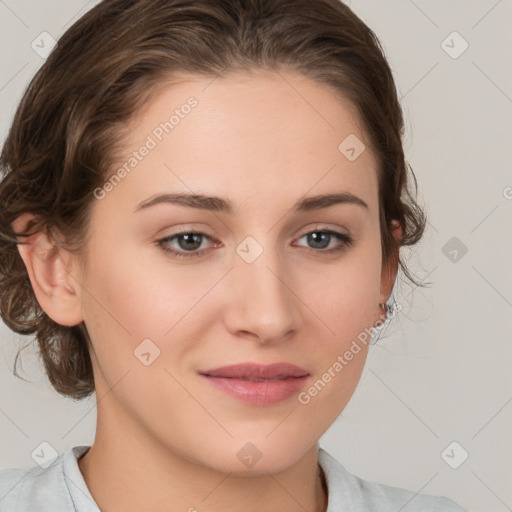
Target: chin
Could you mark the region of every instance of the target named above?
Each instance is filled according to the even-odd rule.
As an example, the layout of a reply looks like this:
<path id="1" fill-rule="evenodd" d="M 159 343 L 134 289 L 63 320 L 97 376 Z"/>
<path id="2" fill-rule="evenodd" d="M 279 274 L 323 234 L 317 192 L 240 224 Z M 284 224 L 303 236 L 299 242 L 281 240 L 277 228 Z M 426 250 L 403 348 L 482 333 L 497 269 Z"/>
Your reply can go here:
<path id="1" fill-rule="evenodd" d="M 264 475 L 268 473 L 278 473 L 287 469 L 294 464 L 313 447 L 309 445 L 302 445 L 290 438 L 286 440 L 277 436 L 272 440 L 262 436 L 259 438 L 231 439 L 223 445 L 219 443 L 202 453 L 195 459 L 202 464 L 223 473 L 230 473 L 237 476 L 249 476 Z"/>

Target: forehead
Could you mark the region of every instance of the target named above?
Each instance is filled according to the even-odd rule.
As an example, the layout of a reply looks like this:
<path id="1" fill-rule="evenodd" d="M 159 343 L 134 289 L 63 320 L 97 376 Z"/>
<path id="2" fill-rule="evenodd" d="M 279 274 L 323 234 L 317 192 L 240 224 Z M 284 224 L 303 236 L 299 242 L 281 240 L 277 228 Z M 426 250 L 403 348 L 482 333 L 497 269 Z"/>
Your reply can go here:
<path id="1" fill-rule="evenodd" d="M 327 86 L 310 80 L 297 72 L 281 71 L 236 72 L 217 78 L 186 75 L 159 86 L 150 100 L 126 125 L 122 151 L 112 171 L 124 165 L 129 174 L 115 194 L 123 193 L 132 204 L 156 192 L 198 192 L 227 197 L 236 205 L 251 198 L 255 201 L 274 197 L 296 201 L 301 196 L 343 190 L 363 197 L 372 210 L 377 208 L 377 177 L 376 162 L 364 132 L 364 127 L 354 106 Z M 358 152 L 366 146 L 356 159 L 347 158 L 347 140 Z"/>

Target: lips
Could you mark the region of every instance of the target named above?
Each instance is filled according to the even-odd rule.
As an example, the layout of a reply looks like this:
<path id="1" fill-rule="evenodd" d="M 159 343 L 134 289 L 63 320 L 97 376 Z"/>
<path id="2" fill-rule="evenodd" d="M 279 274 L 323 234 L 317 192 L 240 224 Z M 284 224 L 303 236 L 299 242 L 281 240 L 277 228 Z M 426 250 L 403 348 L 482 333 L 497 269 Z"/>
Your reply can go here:
<path id="1" fill-rule="evenodd" d="M 295 365 L 287 363 L 276 363 L 268 365 L 262 365 L 254 363 L 243 363 L 198 372 L 202 379 L 224 394 L 243 402 L 257 406 L 268 406 L 288 400 L 301 391 L 305 385 L 310 375 L 308 371 Z"/>
<path id="2" fill-rule="evenodd" d="M 199 371 L 200 374 L 211 377 L 230 378 L 255 382 L 268 381 L 275 381 L 293 378 L 303 377 L 309 375 L 309 372 L 303 368 L 289 363 L 282 362 L 266 365 L 262 365 L 254 363 L 250 363 L 236 364 L 203 371 Z"/>

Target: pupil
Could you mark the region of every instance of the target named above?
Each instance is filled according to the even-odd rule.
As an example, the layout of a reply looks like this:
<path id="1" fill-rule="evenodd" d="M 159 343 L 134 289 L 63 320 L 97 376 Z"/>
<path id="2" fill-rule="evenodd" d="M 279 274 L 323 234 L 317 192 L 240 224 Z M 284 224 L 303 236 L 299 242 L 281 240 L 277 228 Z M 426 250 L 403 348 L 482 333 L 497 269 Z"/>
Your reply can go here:
<path id="1" fill-rule="evenodd" d="M 199 248 L 201 244 L 201 235 L 197 234 L 186 234 L 180 236 L 182 237 L 178 240 L 182 240 L 185 239 L 185 244 L 180 243 L 179 245 L 180 245 L 182 249 L 187 249 L 191 250 Z M 192 243 L 193 247 L 185 245 L 188 243 Z"/>
<path id="2" fill-rule="evenodd" d="M 308 235 L 309 240 L 307 241 L 313 243 L 313 245 L 319 243 L 319 239 L 323 238 L 323 242 L 327 241 L 327 244 L 322 247 L 314 247 L 317 248 L 324 248 L 329 245 L 330 238 L 330 234 L 328 233 L 323 233 L 315 232 Z M 320 243 L 321 245 L 321 240 Z"/>

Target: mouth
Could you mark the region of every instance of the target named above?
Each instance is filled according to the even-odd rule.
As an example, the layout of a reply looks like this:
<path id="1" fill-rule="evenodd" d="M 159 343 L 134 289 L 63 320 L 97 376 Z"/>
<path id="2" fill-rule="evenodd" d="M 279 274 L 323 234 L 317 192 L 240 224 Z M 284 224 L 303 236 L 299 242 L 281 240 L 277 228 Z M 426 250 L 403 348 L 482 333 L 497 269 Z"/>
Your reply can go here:
<path id="1" fill-rule="evenodd" d="M 199 374 L 211 377 L 233 378 L 242 380 L 255 381 L 273 381 L 291 378 L 297 378 L 309 375 L 308 371 L 296 365 L 284 362 L 280 362 L 267 365 L 263 365 L 254 363 L 248 363 L 236 364 L 217 368 L 203 371 L 199 371 Z"/>
<path id="2" fill-rule="evenodd" d="M 256 405 L 271 405 L 288 399 L 302 389 L 310 374 L 307 370 L 289 363 L 276 363 L 268 365 L 263 365 L 252 363 L 243 363 L 216 368 L 198 372 L 200 376 L 225 393 L 242 401 Z"/>

